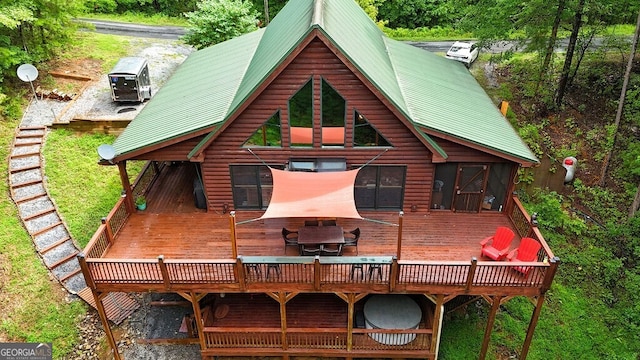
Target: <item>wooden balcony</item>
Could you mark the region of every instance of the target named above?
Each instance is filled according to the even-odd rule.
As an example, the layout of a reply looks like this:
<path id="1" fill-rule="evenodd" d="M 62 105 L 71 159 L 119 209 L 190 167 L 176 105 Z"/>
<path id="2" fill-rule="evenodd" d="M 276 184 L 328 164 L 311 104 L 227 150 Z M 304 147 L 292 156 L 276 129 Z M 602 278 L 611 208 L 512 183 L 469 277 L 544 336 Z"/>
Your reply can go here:
<path id="1" fill-rule="evenodd" d="M 204 312 L 209 312 L 204 318 L 205 323 L 203 331 L 206 345 L 202 350 L 202 355 L 229 356 L 236 356 L 240 353 L 253 356 L 282 355 L 284 348 L 289 356 L 304 356 L 343 357 L 347 352 L 352 356 L 399 357 L 436 358 L 432 348 L 435 306 L 420 295 L 412 296 L 423 312 L 422 318 L 417 329 L 403 330 L 393 330 L 353 328 L 349 332 L 349 318 L 348 305 L 335 294 L 300 294 L 287 301 L 285 323 L 283 327 L 279 303 L 269 296 L 262 294 L 228 294 L 224 297 L 216 297 L 210 305 L 205 298 Z M 401 345 L 385 345 L 384 337 L 403 336 L 415 336 L 414 340 Z M 366 298 L 354 304 L 355 311 L 361 312 Z M 226 311 L 223 317 L 211 315 L 226 307 Z M 251 313 L 259 313 L 260 316 L 246 317 Z M 373 338 L 384 340 L 379 342 Z"/>
<path id="2" fill-rule="evenodd" d="M 128 213 L 121 199 L 103 222 L 80 258 L 89 286 L 98 291 L 185 291 L 210 292 L 258 292 L 281 291 L 316 292 L 418 292 L 436 294 L 490 294 L 535 296 L 546 291 L 553 280 L 557 260 L 517 199 L 515 205 L 501 213 L 454 213 L 447 211 L 397 213 L 363 212 L 363 216 L 371 220 L 338 219 L 339 224 L 346 230 L 359 227 L 362 233 L 357 250 L 347 248 L 343 257 L 301 257 L 293 247 L 285 248 L 280 232 L 283 227 L 294 229 L 301 227 L 304 219 L 274 219 L 246 221 L 259 218 L 261 212 L 238 211 L 234 218 L 228 214 L 195 210 L 190 180 L 193 175 L 173 167 L 149 167 L 140 177 L 134 188 L 134 193 L 146 192 L 149 204 L 147 210 Z M 516 247 L 521 237 L 532 237 L 542 243 L 537 262 L 523 264 L 533 268 L 526 276 L 516 272 L 508 262 L 487 261 L 481 257 L 479 240 L 493 234 L 498 226 L 509 226 L 517 235 L 511 247 Z M 353 275 L 354 265 L 363 269 L 364 276 Z M 277 269 L 277 277 L 267 271 Z M 182 189 L 172 193 L 166 189 Z"/>

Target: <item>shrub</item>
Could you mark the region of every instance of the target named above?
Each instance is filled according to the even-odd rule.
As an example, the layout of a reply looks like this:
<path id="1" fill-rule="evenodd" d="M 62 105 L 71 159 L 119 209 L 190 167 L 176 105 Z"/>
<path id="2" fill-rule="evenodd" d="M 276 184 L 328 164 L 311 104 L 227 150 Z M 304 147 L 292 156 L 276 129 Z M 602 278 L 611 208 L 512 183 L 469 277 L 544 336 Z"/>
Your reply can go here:
<path id="1" fill-rule="evenodd" d="M 188 32 L 183 38 L 185 42 L 199 49 L 207 47 L 255 30 L 257 29 L 257 13 L 253 10 L 250 2 L 245 2 L 241 0 L 205 0 L 197 4 L 198 11 L 184 13 L 190 25 Z"/>

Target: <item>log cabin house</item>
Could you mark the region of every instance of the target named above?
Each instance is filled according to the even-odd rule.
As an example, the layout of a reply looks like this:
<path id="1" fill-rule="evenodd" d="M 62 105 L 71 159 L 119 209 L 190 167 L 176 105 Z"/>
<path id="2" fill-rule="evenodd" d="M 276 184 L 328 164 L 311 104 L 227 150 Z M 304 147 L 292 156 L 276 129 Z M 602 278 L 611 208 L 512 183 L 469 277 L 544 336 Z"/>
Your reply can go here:
<path id="1" fill-rule="evenodd" d="M 484 299 L 491 306 L 479 358 L 486 358 L 493 322 L 500 305 L 517 295 L 531 298 L 534 308 L 519 358 L 526 358 L 540 311 L 559 262 L 514 193 L 517 168 L 537 165 L 538 161 L 464 65 L 386 37 L 353 0 L 301 0 L 289 2 L 267 27 L 193 53 L 115 141 L 112 154 L 100 163 L 119 167 L 124 193 L 79 257 L 85 279 L 92 292 L 116 360 L 120 357 L 104 303 L 110 293 L 162 292 L 178 294 L 191 303 L 194 316 L 189 322 L 193 341 L 200 345 L 203 358 L 218 356 L 305 356 L 359 358 L 437 358 L 445 313 L 476 299 Z M 347 233 L 359 229 L 357 245 L 304 255 L 300 244 L 286 245 L 282 229 L 301 230 L 306 220 L 331 220 Z M 533 238 L 540 248 L 522 274 L 508 260 L 494 261 L 481 255 L 480 240 L 493 235 L 500 226 L 510 228 L 515 235 L 509 249 L 517 248 L 521 238 Z M 404 324 L 400 328 L 375 319 L 374 306 L 388 298 L 398 302 L 387 311 Z M 126 162 L 137 160 L 149 161 L 137 179 L 130 183 Z M 147 198 L 147 210 L 135 210 L 134 199 L 141 194 Z"/>

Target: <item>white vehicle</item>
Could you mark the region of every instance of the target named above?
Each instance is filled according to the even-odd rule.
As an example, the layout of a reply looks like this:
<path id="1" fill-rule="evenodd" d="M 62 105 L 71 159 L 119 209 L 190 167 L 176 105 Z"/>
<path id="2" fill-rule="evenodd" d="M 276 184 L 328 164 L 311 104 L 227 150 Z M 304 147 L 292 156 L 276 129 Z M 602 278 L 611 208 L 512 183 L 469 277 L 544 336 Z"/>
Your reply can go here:
<path id="1" fill-rule="evenodd" d="M 445 57 L 454 60 L 462 62 L 468 67 L 477 59 L 479 53 L 479 49 L 476 43 L 456 41 L 450 48 L 447 52 Z"/>

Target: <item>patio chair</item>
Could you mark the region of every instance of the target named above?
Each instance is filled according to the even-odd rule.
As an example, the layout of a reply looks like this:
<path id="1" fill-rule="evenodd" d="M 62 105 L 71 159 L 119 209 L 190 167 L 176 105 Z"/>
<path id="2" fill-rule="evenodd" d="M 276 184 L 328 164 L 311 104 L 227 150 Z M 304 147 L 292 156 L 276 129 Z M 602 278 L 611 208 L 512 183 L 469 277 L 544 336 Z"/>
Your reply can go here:
<path id="1" fill-rule="evenodd" d="M 503 260 L 509 251 L 509 248 L 514 237 L 514 232 L 510 229 L 506 227 L 497 227 L 496 233 L 492 236 L 486 238 L 481 241 L 480 244 L 482 248 L 482 255 L 483 255 L 497 261 Z"/>
<path id="2" fill-rule="evenodd" d="M 271 271 L 273 271 L 276 278 L 279 278 L 281 274 L 280 264 L 267 264 L 266 280 L 267 278 L 268 280 L 271 274 Z"/>
<path id="3" fill-rule="evenodd" d="M 511 262 L 532 262 L 536 261 L 538 257 L 538 253 L 541 247 L 541 243 L 532 238 L 525 237 L 521 239 L 520 243 L 518 248 L 514 249 L 507 255 L 507 259 Z M 525 275 L 531 270 L 532 266 L 514 266 L 513 269 Z"/>
<path id="4" fill-rule="evenodd" d="M 344 232 L 344 238 L 345 242 L 344 242 L 343 246 L 351 246 L 355 247 L 356 251 L 356 255 L 358 255 L 358 249 L 357 247 L 359 238 L 361 233 L 359 227 L 347 232 Z"/>
<path id="5" fill-rule="evenodd" d="M 300 247 L 300 255 L 303 256 L 311 256 L 320 255 L 322 250 L 320 246 L 314 247 L 309 247 L 302 245 Z"/>
<path id="6" fill-rule="evenodd" d="M 321 245 L 321 255 L 336 256 L 338 256 L 342 254 L 342 248 L 343 244 L 337 244 L 337 246 L 335 245 Z"/>
<path id="7" fill-rule="evenodd" d="M 284 242 L 285 248 L 285 252 L 287 246 L 293 246 L 297 247 L 298 245 L 298 232 L 289 230 L 283 227 L 282 230 L 282 235 Z"/>

